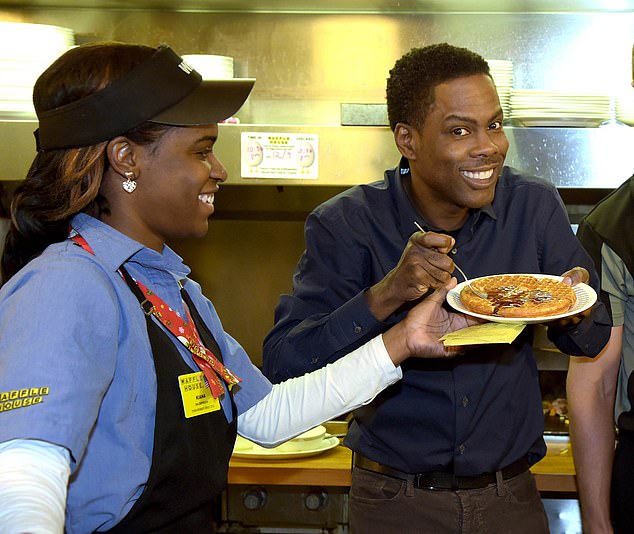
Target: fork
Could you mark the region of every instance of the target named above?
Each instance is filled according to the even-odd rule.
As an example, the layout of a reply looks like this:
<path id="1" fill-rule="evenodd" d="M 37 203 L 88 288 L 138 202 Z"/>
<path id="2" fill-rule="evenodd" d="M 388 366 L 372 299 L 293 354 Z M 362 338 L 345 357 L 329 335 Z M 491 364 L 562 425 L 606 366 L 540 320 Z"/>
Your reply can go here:
<path id="1" fill-rule="evenodd" d="M 459 266 L 454 262 L 454 266 L 456 270 L 460 273 L 469 287 L 473 293 L 482 298 L 487 298 L 488 294 L 482 291 L 477 289 L 471 285 L 471 283 L 468 278 Z M 417 221 L 414 221 L 415 226 L 424 234 L 427 233 L 419 224 Z"/>

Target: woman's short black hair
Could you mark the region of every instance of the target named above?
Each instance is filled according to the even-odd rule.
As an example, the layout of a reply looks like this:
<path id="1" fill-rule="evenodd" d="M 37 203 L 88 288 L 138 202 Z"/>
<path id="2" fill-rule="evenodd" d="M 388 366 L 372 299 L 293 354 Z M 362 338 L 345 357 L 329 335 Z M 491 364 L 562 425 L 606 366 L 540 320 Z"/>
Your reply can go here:
<path id="1" fill-rule="evenodd" d="M 386 93 L 388 114 L 390 127 L 393 131 L 397 123 L 405 123 L 420 129 L 424 122 L 429 109 L 434 100 L 434 87 L 440 84 L 461 77 L 480 74 L 491 76 L 488 64 L 480 55 L 467 49 L 454 46 L 444 43 L 439 43 L 420 48 L 413 48 L 396 62 L 387 81 Z"/>

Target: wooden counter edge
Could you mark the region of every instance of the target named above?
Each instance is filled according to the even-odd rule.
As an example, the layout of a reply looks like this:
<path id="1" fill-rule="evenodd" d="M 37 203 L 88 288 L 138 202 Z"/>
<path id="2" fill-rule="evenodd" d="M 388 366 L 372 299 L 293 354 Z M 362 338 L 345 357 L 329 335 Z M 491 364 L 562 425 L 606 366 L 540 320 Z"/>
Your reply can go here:
<path id="1" fill-rule="evenodd" d="M 228 484 L 241 484 L 256 485 L 260 484 L 336 486 L 349 487 L 351 483 L 352 451 L 346 447 L 340 446 L 319 455 L 303 459 L 287 460 L 260 460 L 240 458 L 232 458 L 229 467 Z"/>
<path id="2" fill-rule="evenodd" d="M 256 478 L 253 474 L 253 468 L 248 466 L 231 466 L 229 473 L 228 484 L 256 485 L 298 485 L 321 486 L 332 486 L 349 487 L 351 483 L 351 474 L 350 470 L 333 469 L 312 469 L 300 468 L 268 469 L 259 471 Z"/>
<path id="3" fill-rule="evenodd" d="M 537 487 L 540 492 L 552 492 L 577 493 L 576 475 L 572 474 L 552 473 L 537 473 L 533 472 L 536 482 Z"/>
<path id="4" fill-rule="evenodd" d="M 343 446 L 318 456 L 290 461 L 261 461 L 232 458 L 229 469 L 228 484 L 255 485 L 300 485 L 349 487 L 351 483 L 351 451 Z M 576 478 L 571 456 L 548 455 L 530 469 L 535 478 L 539 492 L 577 492 Z"/>

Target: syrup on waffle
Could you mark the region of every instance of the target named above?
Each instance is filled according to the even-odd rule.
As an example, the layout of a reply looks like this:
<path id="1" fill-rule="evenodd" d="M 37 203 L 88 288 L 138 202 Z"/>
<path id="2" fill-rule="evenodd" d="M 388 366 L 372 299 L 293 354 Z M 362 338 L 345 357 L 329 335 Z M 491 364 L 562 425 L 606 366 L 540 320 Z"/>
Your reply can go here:
<path id="1" fill-rule="evenodd" d="M 576 302 L 576 295 L 573 289 L 558 280 L 527 275 L 494 275 L 470 282 L 475 289 L 487 294 L 487 298 L 483 298 L 475 294 L 467 285 L 461 290 L 460 297 L 464 306 L 471 311 L 479 314 L 515 318 L 527 318 L 552 316 L 567 312 Z"/>

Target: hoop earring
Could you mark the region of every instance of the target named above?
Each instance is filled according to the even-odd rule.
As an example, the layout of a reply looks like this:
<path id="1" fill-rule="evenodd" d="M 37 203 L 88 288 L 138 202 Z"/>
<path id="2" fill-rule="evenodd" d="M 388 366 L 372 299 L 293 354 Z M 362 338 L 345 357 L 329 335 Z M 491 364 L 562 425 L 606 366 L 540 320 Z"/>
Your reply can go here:
<path id="1" fill-rule="evenodd" d="M 126 179 L 122 184 L 123 189 L 128 193 L 132 193 L 137 187 L 137 183 L 134 178 L 135 178 L 134 172 L 130 171 L 124 172 Z"/>

